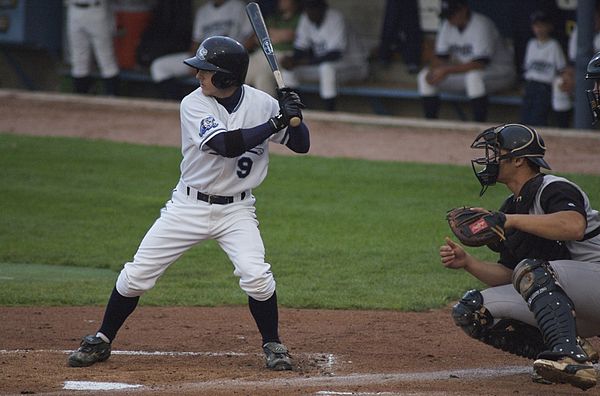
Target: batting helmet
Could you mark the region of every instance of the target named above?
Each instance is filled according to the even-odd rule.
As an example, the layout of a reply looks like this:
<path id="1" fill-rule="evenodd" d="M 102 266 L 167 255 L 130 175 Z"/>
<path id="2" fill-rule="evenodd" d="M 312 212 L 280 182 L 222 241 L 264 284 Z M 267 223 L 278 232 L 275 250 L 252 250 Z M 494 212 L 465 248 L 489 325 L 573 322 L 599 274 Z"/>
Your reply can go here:
<path id="1" fill-rule="evenodd" d="M 542 168 L 551 169 L 544 157 L 546 149 L 543 139 L 534 129 L 528 126 L 521 124 L 511 123 L 513 124 L 505 124 L 487 129 L 479 134 L 472 143 L 471 148 L 480 149 L 485 149 L 485 157 L 476 158 L 471 161 L 474 172 L 483 187 L 479 195 L 483 195 L 488 186 L 495 184 L 498 176 L 500 161 L 504 159 L 524 157 L 534 165 Z M 500 150 L 505 150 L 508 152 L 502 155 Z M 478 168 L 484 167 L 478 171 Z"/>
<path id="2" fill-rule="evenodd" d="M 592 123 L 595 124 L 597 123 L 600 117 L 600 94 L 596 86 L 591 90 L 586 90 L 589 105 L 590 105 L 592 116 Z M 600 51 L 592 57 L 587 66 L 586 79 L 593 79 L 597 80 L 600 79 Z"/>
<path id="3" fill-rule="evenodd" d="M 215 73 L 212 78 L 212 82 L 214 86 L 220 89 L 224 89 L 235 85 L 239 86 L 243 84 L 245 80 L 247 72 L 249 60 L 248 52 L 242 44 L 231 38 L 223 36 L 214 36 L 206 39 L 201 43 L 194 57 L 184 60 L 185 64 L 200 70 L 214 71 Z"/>

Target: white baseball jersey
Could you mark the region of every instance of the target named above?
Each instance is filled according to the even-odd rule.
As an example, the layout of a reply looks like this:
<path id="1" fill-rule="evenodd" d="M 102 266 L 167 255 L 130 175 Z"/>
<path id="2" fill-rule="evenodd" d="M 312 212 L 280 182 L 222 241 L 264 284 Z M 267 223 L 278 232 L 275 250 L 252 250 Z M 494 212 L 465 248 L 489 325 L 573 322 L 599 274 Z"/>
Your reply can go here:
<path id="1" fill-rule="evenodd" d="M 466 27 L 461 31 L 446 20 L 444 20 L 436 37 L 435 49 L 436 55 L 443 56 L 449 56 L 451 60 L 460 63 L 467 63 L 474 60 L 485 58 L 489 59 L 490 64 L 508 64 L 512 63 L 513 58 L 508 49 L 505 45 L 501 36 L 495 25 L 488 17 L 476 12 L 471 12 L 471 17 Z"/>
<path id="2" fill-rule="evenodd" d="M 228 36 L 242 43 L 247 37 L 253 33 L 252 27 L 245 11 L 245 4 L 239 0 L 228 0 L 220 6 L 216 7 L 212 0 L 197 10 L 194 21 L 192 37 L 194 41 L 199 43 L 209 37 L 217 35 Z"/>
<path id="3" fill-rule="evenodd" d="M 358 40 L 350 38 L 351 32 L 346 23 L 343 15 L 339 10 L 328 8 L 323 21 L 319 26 L 311 22 L 305 12 L 301 15 L 296 32 L 294 47 L 303 50 L 312 50 L 315 56 L 319 57 L 333 51 L 338 51 L 342 53 L 344 61 L 358 60 L 366 58 L 364 52 L 358 44 Z"/>
<path id="4" fill-rule="evenodd" d="M 268 142 L 267 140 L 236 158 L 227 158 L 216 154 L 206 143 L 216 135 L 228 131 L 258 126 L 277 114 L 279 110 L 278 102 L 270 95 L 244 84 L 241 100 L 236 109 L 231 114 L 212 97 L 205 96 L 200 87 L 184 98 L 180 109 L 183 159 L 181 163 L 181 179 L 187 185 L 207 194 L 231 196 L 256 188 L 266 177 L 268 165 Z M 285 129 L 273 135 L 269 140 L 283 144 L 287 142 L 288 136 Z"/>
<path id="5" fill-rule="evenodd" d="M 550 39 L 543 42 L 535 38 L 531 38 L 527 45 L 524 61 L 524 79 L 549 84 L 551 84 L 556 75 L 566 66 L 566 60 L 562 48 L 556 39 Z"/>
<path id="6" fill-rule="evenodd" d="M 254 205 L 255 199 L 250 190 L 260 184 L 267 174 L 269 141 L 285 144 L 288 140 L 287 129 L 280 131 L 252 149 L 235 158 L 227 158 L 217 154 L 206 143 L 216 135 L 241 128 L 251 128 L 265 123 L 279 112 L 278 102 L 268 94 L 244 84 L 240 102 L 231 114 L 212 97 L 205 96 L 199 87 L 182 100 L 180 109 L 182 145 L 181 177 L 169 201 L 143 239 L 132 261 L 125 264 L 117 280 L 116 288 L 121 295 L 130 297 L 139 296 L 152 287 L 169 266 L 190 248 L 206 240 L 216 240 L 234 265 L 234 275 L 239 277 L 239 285 L 248 295 L 260 301 L 265 301 L 273 295 L 276 285 L 269 263 L 265 262 L 265 250 L 258 226 Z M 226 204 L 214 204 L 198 198 L 198 193 L 231 197 L 233 202 Z"/>

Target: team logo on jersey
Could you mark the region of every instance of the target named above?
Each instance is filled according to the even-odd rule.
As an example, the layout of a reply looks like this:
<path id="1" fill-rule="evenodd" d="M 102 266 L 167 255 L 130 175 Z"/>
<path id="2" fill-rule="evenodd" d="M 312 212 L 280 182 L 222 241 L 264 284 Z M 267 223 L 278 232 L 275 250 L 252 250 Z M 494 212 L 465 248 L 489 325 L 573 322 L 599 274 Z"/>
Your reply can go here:
<path id="1" fill-rule="evenodd" d="M 218 123 L 215 119 L 214 117 L 210 116 L 208 117 L 203 119 L 200 124 L 200 130 L 199 134 L 201 138 L 202 137 L 209 131 L 214 128 L 218 127 Z"/>

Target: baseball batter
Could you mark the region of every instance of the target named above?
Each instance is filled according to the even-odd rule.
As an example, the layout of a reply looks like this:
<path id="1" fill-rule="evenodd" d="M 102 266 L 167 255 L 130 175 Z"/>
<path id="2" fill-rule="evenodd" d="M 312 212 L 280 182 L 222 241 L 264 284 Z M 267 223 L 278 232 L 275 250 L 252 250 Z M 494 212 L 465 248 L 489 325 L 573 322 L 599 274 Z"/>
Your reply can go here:
<path id="1" fill-rule="evenodd" d="M 514 82 L 516 73 L 514 65 L 512 52 L 508 50 L 498 30 L 489 18 L 471 10 L 466 0 L 442 0 L 442 15 L 444 19 L 436 37 L 435 48 L 435 56 L 430 66 L 423 69 L 418 75 L 418 88 L 423 100 L 425 118 L 437 118 L 440 106 L 439 91 L 465 92 L 470 101 L 474 121 L 485 121 L 487 114 L 487 94 L 510 87 Z"/>
<path id="2" fill-rule="evenodd" d="M 480 260 L 468 253 L 458 244 L 448 238 L 440 250 L 441 263 L 446 267 L 465 270 L 490 287 L 482 291 L 471 290 L 454 306 L 452 314 L 454 320 L 469 336 L 505 351 L 535 360 L 533 365 L 536 379 L 556 383 L 569 383 L 582 389 L 587 389 L 596 385 L 596 374 L 592 363 L 598 362 L 598 355 L 584 338 L 600 335 L 600 230 L 600 213 L 591 207 L 588 196 L 578 185 L 564 178 L 542 173 L 540 168 L 551 169 L 544 158 L 545 150 L 544 141 L 535 130 L 522 124 L 506 124 L 484 130 L 475 140 L 471 147 L 485 150 L 485 156 L 473 160 L 475 173 L 482 186 L 482 195 L 487 187 L 498 182 L 505 184 L 512 193 L 498 210 L 505 215 L 505 240 L 487 246 L 499 254 L 498 263 L 491 263 Z"/>
<path id="3" fill-rule="evenodd" d="M 287 127 L 292 117 L 302 117 L 302 104 L 297 94 L 288 90 L 279 91 L 279 102 L 267 94 L 244 84 L 248 63 L 248 53 L 239 42 L 225 36 L 214 36 L 203 41 L 194 57 L 185 60 L 185 64 L 197 70 L 200 87 L 182 100 L 180 113 L 181 121 L 182 147 L 181 177 L 159 217 L 143 239 L 132 261 L 124 265 L 108 303 L 102 324 L 97 333 L 84 337 L 79 349 L 69 356 L 68 363 L 74 367 L 88 366 L 107 359 L 110 355 L 112 341 L 128 316 L 133 312 L 141 295 L 153 287 L 164 271 L 186 251 L 200 242 L 211 239 L 216 240 L 232 262 L 241 289 L 248 295 L 249 307 L 262 337 L 262 343 L 267 367 L 274 370 L 291 370 L 292 364 L 287 348 L 281 343 L 278 332 L 278 315 L 276 285 L 270 266 L 265 260 L 265 250 L 258 227 L 252 190 L 263 181 L 267 173 L 269 158 L 269 142 L 283 144 L 299 154 L 309 151 L 309 130 L 303 122 L 297 127 Z"/>
<path id="4" fill-rule="evenodd" d="M 102 78 L 105 93 L 109 95 L 117 95 L 119 69 L 113 47 L 113 34 L 115 27 L 115 22 L 112 12 L 109 8 L 108 0 L 67 0 L 67 34 L 71 59 L 71 71 L 75 92 L 80 93 L 88 93 L 93 82 L 91 75 L 92 55 L 93 53 Z"/>

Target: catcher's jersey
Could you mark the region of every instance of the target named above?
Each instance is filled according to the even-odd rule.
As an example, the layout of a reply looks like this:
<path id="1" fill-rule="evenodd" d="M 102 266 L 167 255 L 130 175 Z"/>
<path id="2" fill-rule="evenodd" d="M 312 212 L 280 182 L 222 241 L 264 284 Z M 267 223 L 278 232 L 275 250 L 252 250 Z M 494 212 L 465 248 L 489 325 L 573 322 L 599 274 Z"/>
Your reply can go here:
<path id="1" fill-rule="evenodd" d="M 444 20 L 436 37 L 435 52 L 437 56 L 449 56 L 451 60 L 463 64 L 474 60 L 483 59 L 488 59 L 491 64 L 507 64 L 512 66 L 513 59 L 511 53 L 505 45 L 501 36 L 495 25 L 488 17 L 476 12 L 472 12 L 470 19 L 467 25 L 462 31 L 445 20 Z"/>
<path id="2" fill-rule="evenodd" d="M 283 129 L 255 147 L 236 158 L 227 158 L 218 154 L 205 143 L 218 134 L 230 131 L 255 127 L 266 122 L 279 112 L 278 102 L 268 94 L 243 84 L 239 103 L 231 114 L 214 98 L 204 95 L 200 87 L 182 99 L 180 110 L 182 142 L 181 178 L 184 183 L 206 194 L 232 196 L 257 187 L 266 177 L 268 165 L 268 140 L 283 144 L 287 143 L 287 129 Z"/>
<path id="3" fill-rule="evenodd" d="M 556 76 L 566 65 L 566 60 L 562 48 L 556 39 L 550 39 L 544 42 L 539 41 L 535 37 L 528 41 L 524 62 L 524 78 L 527 80 L 550 84 Z"/>
<path id="4" fill-rule="evenodd" d="M 241 42 L 254 32 L 245 11 L 245 4 L 239 0 L 229 0 L 217 8 L 211 0 L 197 10 L 194 21 L 192 37 L 195 42 L 199 43 L 209 37 L 217 35 L 227 36 Z"/>
<path id="5" fill-rule="evenodd" d="M 585 232 L 586 235 L 592 235 L 600 226 L 600 213 L 596 210 L 592 209 L 588 196 L 581 188 L 574 183 L 564 178 L 551 175 L 545 175 L 542 184 L 537 193 L 531 211 L 532 214 L 545 214 L 544 209 L 542 207 L 541 198 L 543 190 L 551 183 L 556 182 L 564 182 L 569 184 L 578 190 L 583 198 L 584 207 L 582 208 L 585 212 L 587 225 Z M 580 241 L 568 241 L 565 243 L 570 253 L 573 260 L 600 263 L 600 235 Z M 568 208 L 576 209 L 576 204 L 572 202 L 565 202 L 564 205 Z"/>

